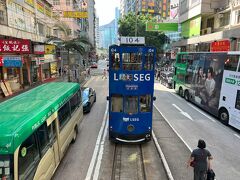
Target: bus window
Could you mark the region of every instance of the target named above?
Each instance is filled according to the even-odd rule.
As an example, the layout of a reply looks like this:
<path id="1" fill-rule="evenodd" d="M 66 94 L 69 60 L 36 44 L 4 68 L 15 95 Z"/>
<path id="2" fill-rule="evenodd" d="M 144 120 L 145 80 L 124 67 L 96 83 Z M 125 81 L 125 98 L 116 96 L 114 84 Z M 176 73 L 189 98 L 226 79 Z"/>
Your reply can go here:
<path id="1" fill-rule="evenodd" d="M 11 155 L 2 155 L 1 153 L 0 158 L 0 179 L 3 180 L 10 180 L 14 179 L 13 176 L 13 156 Z"/>
<path id="2" fill-rule="evenodd" d="M 65 103 L 59 110 L 58 113 L 58 117 L 60 125 L 61 130 L 62 129 L 66 123 L 70 118 L 70 111 L 69 102 Z"/>
<path id="3" fill-rule="evenodd" d="M 153 70 L 153 62 L 154 54 L 152 53 L 147 53 L 145 57 L 145 62 L 144 69 L 147 70 Z"/>
<path id="4" fill-rule="evenodd" d="M 138 113 L 138 97 L 136 96 L 126 96 L 124 110 L 124 112 L 130 114 L 134 114 Z"/>
<path id="5" fill-rule="evenodd" d="M 123 66 L 123 70 L 141 70 L 142 68 L 142 54 L 140 53 L 124 53 L 122 54 Z"/>
<path id="6" fill-rule="evenodd" d="M 41 154 L 42 157 L 47 150 L 48 150 L 48 146 L 47 146 L 49 142 L 48 131 L 46 122 L 40 126 L 37 131 L 37 134 L 39 143 L 39 147 Z"/>
<path id="7" fill-rule="evenodd" d="M 111 111 L 114 112 L 123 112 L 123 97 L 120 95 L 112 95 L 111 100 Z"/>
<path id="8" fill-rule="evenodd" d="M 235 55 L 231 55 L 227 56 L 227 57 L 225 61 L 224 68 L 226 70 L 234 71 L 237 71 L 238 62 L 239 60 L 239 56 Z"/>
<path id="9" fill-rule="evenodd" d="M 18 165 L 19 169 L 18 170 L 19 176 L 19 180 L 33 179 L 34 174 L 34 170 L 37 166 L 36 161 L 37 163 L 39 159 L 40 160 L 39 152 L 37 147 L 37 143 L 35 138 L 34 135 L 32 135 L 26 139 L 22 144 L 19 149 L 18 160 Z"/>
<path id="10" fill-rule="evenodd" d="M 119 53 L 112 53 L 111 58 L 111 63 L 110 63 L 111 65 L 111 69 L 115 70 L 119 70 L 120 68 L 120 60 L 119 56 L 120 58 Z"/>
<path id="11" fill-rule="evenodd" d="M 77 92 L 70 100 L 71 113 L 73 113 L 75 109 L 79 106 L 80 102 L 79 94 Z"/>
<path id="12" fill-rule="evenodd" d="M 240 90 L 238 90 L 237 93 L 236 101 L 235 108 L 239 110 L 240 110 Z"/>
<path id="13" fill-rule="evenodd" d="M 151 95 L 143 95 L 145 96 L 140 96 L 140 112 L 150 112 L 151 110 Z"/>
<path id="14" fill-rule="evenodd" d="M 55 121 L 56 119 L 53 121 L 52 122 L 48 127 L 48 130 L 49 138 L 51 142 L 56 139 L 56 126 Z"/>

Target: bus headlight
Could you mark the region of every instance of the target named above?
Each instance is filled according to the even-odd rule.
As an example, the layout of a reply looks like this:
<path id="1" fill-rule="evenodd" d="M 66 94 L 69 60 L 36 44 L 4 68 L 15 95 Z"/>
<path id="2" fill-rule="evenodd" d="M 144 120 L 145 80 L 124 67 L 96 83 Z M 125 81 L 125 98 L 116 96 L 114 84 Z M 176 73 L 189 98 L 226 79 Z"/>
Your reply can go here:
<path id="1" fill-rule="evenodd" d="M 135 127 L 132 125 L 128 125 L 127 130 L 130 132 L 134 131 Z"/>

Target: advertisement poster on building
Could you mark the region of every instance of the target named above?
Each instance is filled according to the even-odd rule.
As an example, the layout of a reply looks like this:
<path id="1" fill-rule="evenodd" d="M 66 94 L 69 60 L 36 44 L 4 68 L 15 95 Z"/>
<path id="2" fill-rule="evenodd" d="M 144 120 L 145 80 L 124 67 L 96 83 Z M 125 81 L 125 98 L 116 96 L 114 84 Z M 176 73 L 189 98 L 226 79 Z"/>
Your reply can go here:
<path id="1" fill-rule="evenodd" d="M 179 0 L 171 0 L 170 3 L 170 19 L 177 19 L 179 15 Z"/>

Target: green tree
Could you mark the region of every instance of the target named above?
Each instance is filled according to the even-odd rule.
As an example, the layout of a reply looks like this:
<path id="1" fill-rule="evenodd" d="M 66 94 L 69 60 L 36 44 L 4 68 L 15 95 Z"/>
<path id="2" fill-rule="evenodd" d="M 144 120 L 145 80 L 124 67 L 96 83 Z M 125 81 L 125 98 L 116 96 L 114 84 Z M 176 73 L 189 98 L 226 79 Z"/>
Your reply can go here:
<path id="1" fill-rule="evenodd" d="M 55 44 L 59 47 L 62 47 L 66 49 L 67 50 L 68 58 L 68 81 L 70 81 L 70 51 L 76 51 L 80 54 L 83 55 L 87 54 L 92 45 L 89 40 L 86 36 L 80 36 L 76 38 L 72 39 L 71 38 L 71 30 L 68 25 L 63 22 L 61 22 L 59 23 L 54 25 L 54 27 L 63 33 L 63 39 L 61 39 L 53 37 L 53 38 L 48 40 L 48 42 L 56 40 L 54 44 Z M 85 64 L 85 62 L 82 63 Z"/>
<path id="2" fill-rule="evenodd" d="M 163 32 L 152 32 L 146 31 L 146 23 L 149 21 L 153 22 L 157 22 L 157 20 L 149 15 L 149 14 L 144 15 L 144 14 L 137 15 L 133 13 L 126 14 L 123 18 L 119 20 L 118 25 L 119 23 L 119 27 L 118 31 L 120 36 L 135 36 L 135 35 L 137 31 L 137 36 L 140 36 L 145 37 L 145 41 L 146 45 L 151 46 L 153 46 L 157 48 L 158 52 L 162 52 L 165 41 L 166 43 L 167 38 Z"/>

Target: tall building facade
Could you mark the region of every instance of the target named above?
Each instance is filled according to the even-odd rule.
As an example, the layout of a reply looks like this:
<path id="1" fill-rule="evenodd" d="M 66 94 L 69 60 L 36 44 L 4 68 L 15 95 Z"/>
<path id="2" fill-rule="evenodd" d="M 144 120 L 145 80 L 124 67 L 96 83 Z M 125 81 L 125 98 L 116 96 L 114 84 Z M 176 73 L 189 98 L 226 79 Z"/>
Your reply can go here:
<path id="1" fill-rule="evenodd" d="M 218 44 L 224 44 L 224 46 L 229 46 L 230 50 L 240 50 L 240 0 L 231 0 L 233 1 L 225 0 L 213 0 L 209 2 L 209 0 L 180 0 L 180 10 L 179 21 L 181 24 L 182 30 L 181 34 L 182 38 L 181 40 L 173 44 L 176 48 L 177 47 L 183 51 L 211 51 L 212 46 L 214 41 Z"/>
<path id="2" fill-rule="evenodd" d="M 100 40 L 99 27 L 99 17 L 96 17 L 95 24 L 95 32 L 96 46 L 98 48 L 100 48 Z"/>
<path id="3" fill-rule="evenodd" d="M 115 20 L 112 20 L 110 23 L 102 26 L 101 25 L 99 29 L 100 37 L 100 48 L 108 49 L 109 46 L 116 43 L 115 40 L 116 39 L 115 36 Z"/>
<path id="4" fill-rule="evenodd" d="M 128 14 L 130 12 L 142 13 L 147 14 L 152 14 L 153 16 L 157 16 L 159 20 L 161 20 L 169 18 L 170 14 L 170 0 L 121 0 L 120 8 L 121 16 Z"/>

